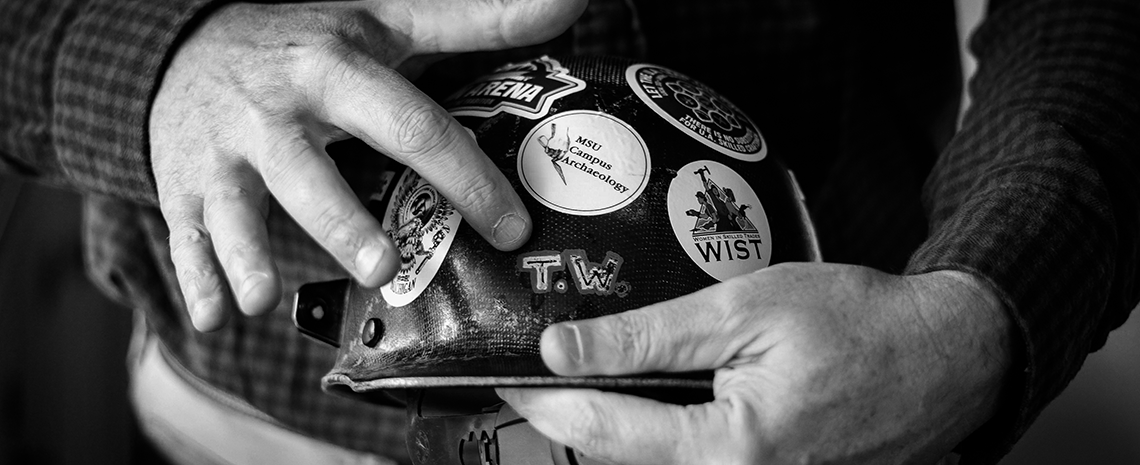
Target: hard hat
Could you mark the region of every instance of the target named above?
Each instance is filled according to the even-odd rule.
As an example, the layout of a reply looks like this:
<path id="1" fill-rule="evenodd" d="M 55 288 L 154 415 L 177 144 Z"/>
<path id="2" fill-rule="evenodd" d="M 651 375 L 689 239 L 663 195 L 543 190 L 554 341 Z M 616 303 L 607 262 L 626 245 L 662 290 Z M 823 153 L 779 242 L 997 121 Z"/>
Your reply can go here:
<path id="1" fill-rule="evenodd" d="M 412 170 L 403 167 L 379 174 L 368 205 L 397 244 L 403 265 L 394 280 L 378 289 L 367 289 L 347 280 L 307 284 L 297 294 L 293 318 L 301 332 L 338 347 L 337 361 L 322 382 L 326 389 L 384 402 L 383 390 L 484 386 L 582 386 L 606 388 L 710 387 L 711 374 L 666 374 L 631 377 L 560 377 L 547 370 L 538 354 L 541 331 L 553 323 L 608 315 L 674 298 L 779 262 L 820 260 L 811 223 L 792 174 L 778 161 L 778 149 L 770 150 L 760 128 L 728 100 L 701 83 L 664 67 L 607 57 L 545 57 L 507 65 L 457 91 L 442 104 L 475 135 L 480 146 L 516 188 L 533 219 L 533 234 L 527 243 L 514 252 L 497 251 L 463 221 L 448 201 Z"/>

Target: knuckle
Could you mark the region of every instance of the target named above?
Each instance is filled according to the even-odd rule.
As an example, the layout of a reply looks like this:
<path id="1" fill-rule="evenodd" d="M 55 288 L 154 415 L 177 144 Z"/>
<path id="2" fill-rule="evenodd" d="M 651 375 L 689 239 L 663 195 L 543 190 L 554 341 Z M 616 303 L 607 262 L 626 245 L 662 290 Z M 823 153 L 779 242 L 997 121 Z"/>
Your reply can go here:
<path id="1" fill-rule="evenodd" d="M 211 267 L 200 265 L 187 265 L 176 267 L 176 277 L 183 287 L 184 291 L 192 291 L 200 298 L 207 294 L 216 293 L 221 291 L 221 285 Z"/>
<path id="2" fill-rule="evenodd" d="M 465 176 L 460 180 L 461 184 L 457 188 L 458 196 L 456 204 L 462 209 L 472 209 L 476 206 L 489 204 L 495 201 L 501 194 L 501 187 L 491 178 L 487 176 Z M 470 172 L 463 169 L 462 172 Z"/>
<path id="3" fill-rule="evenodd" d="M 206 197 L 204 205 L 204 211 L 208 212 L 220 210 L 235 205 L 257 205 L 261 202 L 261 198 L 264 194 L 259 190 L 252 189 L 239 185 L 218 185 L 212 188 L 210 194 Z"/>
<path id="4" fill-rule="evenodd" d="M 175 261 L 178 262 L 189 254 L 200 251 L 205 248 L 209 247 L 211 241 L 209 233 L 203 224 L 196 222 L 184 222 L 177 225 L 173 225 L 170 234 L 170 242 L 171 254 Z"/>
<path id="5" fill-rule="evenodd" d="M 614 329 L 615 346 L 619 352 L 620 359 L 630 366 L 639 367 L 644 367 L 649 360 L 653 337 L 651 324 L 647 314 L 642 309 L 623 313 Z"/>
<path id="6" fill-rule="evenodd" d="M 359 246 L 359 240 L 353 232 L 352 225 L 356 215 L 354 210 L 343 206 L 337 203 L 331 203 L 322 209 L 314 218 L 312 225 L 315 236 L 332 250 L 335 255 L 338 250 L 356 250 Z"/>
<path id="7" fill-rule="evenodd" d="M 357 50 L 348 42 L 339 37 L 331 37 L 313 44 L 297 48 L 294 52 L 297 56 L 298 74 L 316 79 L 345 78 L 353 75 L 359 59 Z M 335 79 L 329 82 L 340 82 Z"/>
<path id="8" fill-rule="evenodd" d="M 392 139 L 396 145 L 397 151 L 412 160 L 437 153 L 456 143 L 455 132 L 450 130 L 454 122 L 448 114 L 434 104 L 424 101 L 408 101 L 395 110 L 394 117 L 395 125 L 393 129 Z"/>
<path id="9" fill-rule="evenodd" d="M 219 250 L 220 256 L 225 257 L 225 261 L 227 266 L 227 270 L 232 270 L 237 264 L 257 260 L 257 257 L 268 256 L 268 249 L 263 245 L 254 241 L 235 241 L 226 243 L 223 250 Z"/>
<path id="10" fill-rule="evenodd" d="M 261 151 L 256 168 L 260 172 L 265 184 L 273 189 L 284 188 L 288 186 L 295 186 L 305 182 L 305 176 L 318 170 L 325 169 L 318 164 L 322 163 L 333 164 L 330 159 L 306 141 L 303 135 L 288 131 L 284 131 L 274 136 L 265 142 Z"/>

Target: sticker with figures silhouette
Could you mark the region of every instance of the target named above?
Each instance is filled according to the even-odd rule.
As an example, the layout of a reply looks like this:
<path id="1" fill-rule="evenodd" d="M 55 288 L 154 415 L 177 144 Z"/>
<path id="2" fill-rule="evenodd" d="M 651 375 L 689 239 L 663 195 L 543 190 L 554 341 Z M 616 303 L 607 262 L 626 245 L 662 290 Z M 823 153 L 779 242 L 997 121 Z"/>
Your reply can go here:
<path id="1" fill-rule="evenodd" d="M 763 137 L 754 123 L 732 103 L 705 85 L 686 76 L 668 69 L 646 64 L 636 64 L 626 69 L 626 81 L 645 104 L 660 116 L 677 128 L 709 147 L 730 157 L 745 161 L 758 161 L 766 157 L 767 147 Z"/>
<path id="2" fill-rule="evenodd" d="M 381 288 L 382 296 L 389 305 L 399 307 L 409 304 L 421 294 L 437 273 L 453 241 L 462 218 L 452 205 L 425 180 L 409 168 L 403 173 L 391 198 L 384 215 L 382 225 L 395 243 L 401 261 L 400 268 L 393 280 Z"/>
<path id="3" fill-rule="evenodd" d="M 590 110 L 576 110 L 559 113 L 544 120 L 533 128 L 524 139 L 518 153 L 518 171 L 521 182 L 527 191 L 545 206 L 563 213 L 582 216 L 602 215 L 626 207 L 640 196 L 648 183 L 651 164 L 645 141 L 630 125 L 612 115 Z"/>
<path id="4" fill-rule="evenodd" d="M 699 160 L 683 166 L 671 182 L 668 193 L 667 204 L 671 224 L 678 240 L 690 258 L 709 275 L 721 281 L 764 268 L 770 263 L 772 246 L 769 225 L 763 206 L 751 186 L 737 173 L 723 164 L 708 160 Z"/>

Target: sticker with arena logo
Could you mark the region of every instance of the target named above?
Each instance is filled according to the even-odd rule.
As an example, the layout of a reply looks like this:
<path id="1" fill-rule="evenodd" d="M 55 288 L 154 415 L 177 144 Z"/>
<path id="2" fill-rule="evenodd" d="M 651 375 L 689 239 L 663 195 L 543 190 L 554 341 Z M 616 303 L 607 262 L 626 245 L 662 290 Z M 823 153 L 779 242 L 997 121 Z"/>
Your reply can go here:
<path id="1" fill-rule="evenodd" d="M 680 244 L 695 264 L 711 276 L 721 281 L 764 268 L 770 263 L 772 247 L 769 225 L 763 206 L 750 185 L 737 173 L 728 167 L 715 161 L 699 160 L 683 166 L 671 182 L 667 196 L 667 207 L 672 227 Z"/>
<path id="2" fill-rule="evenodd" d="M 590 110 L 563 111 L 544 120 L 533 128 L 524 139 L 520 148 L 517 165 L 520 179 L 527 192 L 547 207 L 563 213 L 582 216 L 593 216 L 612 212 L 627 206 L 639 197 L 648 184 L 651 162 L 645 141 L 630 125 L 612 115 Z"/>
<path id="3" fill-rule="evenodd" d="M 443 196 L 409 167 L 400 179 L 384 214 L 382 225 L 393 240 L 400 255 L 401 267 L 391 282 L 381 288 L 382 296 L 389 305 L 399 307 L 409 304 L 421 294 L 437 273 L 453 241 L 462 219 L 460 215 Z"/>
<path id="4" fill-rule="evenodd" d="M 504 112 L 531 119 L 537 119 L 547 115 L 555 100 L 585 89 L 586 83 L 570 74 L 558 61 L 544 56 L 527 62 L 509 64 L 463 88 L 446 99 L 442 104 L 454 115 L 488 117 Z"/>
<path id="5" fill-rule="evenodd" d="M 745 161 L 760 161 L 766 156 L 767 146 L 760 132 L 753 122 L 734 105 L 711 89 L 695 80 L 668 69 L 646 64 L 636 64 L 626 69 L 626 81 L 646 105 L 671 124 L 695 139 L 727 156 Z"/>

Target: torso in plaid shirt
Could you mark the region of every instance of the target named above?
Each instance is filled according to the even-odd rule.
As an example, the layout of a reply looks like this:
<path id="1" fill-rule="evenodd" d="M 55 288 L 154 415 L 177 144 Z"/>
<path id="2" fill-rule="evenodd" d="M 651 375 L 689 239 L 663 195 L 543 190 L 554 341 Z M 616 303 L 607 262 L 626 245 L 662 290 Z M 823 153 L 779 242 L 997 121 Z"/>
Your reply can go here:
<path id="1" fill-rule="evenodd" d="M 1126 1 L 992 0 L 990 16 L 971 42 L 981 66 L 970 87 L 975 104 L 955 133 L 959 84 L 952 2 L 783 0 L 627 1 L 594 1 L 572 30 L 543 47 L 459 56 L 439 64 L 419 82 L 436 96 L 501 63 L 544 53 L 607 53 L 636 57 L 681 71 L 709 84 L 749 113 L 800 178 L 817 225 L 825 259 L 911 274 L 948 268 L 972 273 L 993 284 L 1021 331 L 1018 374 L 997 417 L 959 448 L 967 461 L 995 462 L 1075 374 L 1087 353 L 1102 346 L 1109 331 L 1123 323 L 1138 299 L 1135 275 L 1140 252 L 1140 171 L 1140 6 Z M 297 334 L 286 307 L 298 284 L 345 276 L 343 271 L 275 204 L 269 216 L 270 241 L 285 281 L 283 305 L 267 317 L 233 320 L 219 332 L 203 334 L 193 330 L 181 302 L 147 156 L 147 112 L 164 63 L 183 30 L 218 2 L 211 0 L 27 0 L 0 0 L 0 149 L 6 169 L 77 189 L 87 194 L 86 231 L 88 262 L 94 277 L 112 296 L 147 313 L 148 323 L 180 365 L 210 384 L 242 398 L 296 430 L 345 447 L 396 456 L 403 454 L 403 412 L 345 400 L 320 392 L 319 379 L 332 364 L 333 352 Z"/>

